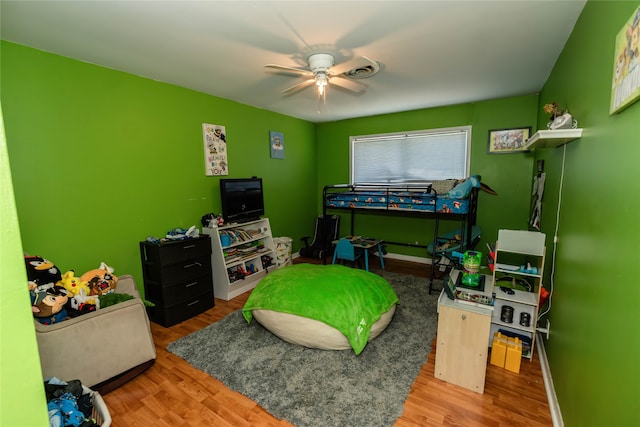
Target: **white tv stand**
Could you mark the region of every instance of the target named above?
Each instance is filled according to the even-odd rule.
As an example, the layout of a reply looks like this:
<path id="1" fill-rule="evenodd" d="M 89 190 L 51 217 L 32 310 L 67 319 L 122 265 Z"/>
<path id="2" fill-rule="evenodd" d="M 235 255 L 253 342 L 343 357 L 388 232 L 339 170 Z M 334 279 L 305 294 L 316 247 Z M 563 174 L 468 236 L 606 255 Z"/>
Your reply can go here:
<path id="1" fill-rule="evenodd" d="M 257 220 L 214 227 L 203 227 L 203 233 L 211 236 L 212 255 L 211 253 L 214 296 L 227 301 L 254 288 L 267 273 L 276 269 L 276 253 L 269 221 L 266 217 Z M 220 238 L 225 235 L 229 236 L 230 244 L 224 247 Z"/>

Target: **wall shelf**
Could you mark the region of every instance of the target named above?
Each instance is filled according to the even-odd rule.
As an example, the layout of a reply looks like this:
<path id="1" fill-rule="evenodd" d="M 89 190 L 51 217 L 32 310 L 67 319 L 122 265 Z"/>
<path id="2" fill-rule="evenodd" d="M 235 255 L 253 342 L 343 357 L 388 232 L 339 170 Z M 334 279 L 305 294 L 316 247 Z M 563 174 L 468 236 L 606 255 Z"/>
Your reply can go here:
<path id="1" fill-rule="evenodd" d="M 567 129 L 545 130 L 539 130 L 530 138 L 526 141 L 526 148 L 530 150 L 540 148 L 554 148 L 565 144 L 581 137 L 583 129 Z"/>

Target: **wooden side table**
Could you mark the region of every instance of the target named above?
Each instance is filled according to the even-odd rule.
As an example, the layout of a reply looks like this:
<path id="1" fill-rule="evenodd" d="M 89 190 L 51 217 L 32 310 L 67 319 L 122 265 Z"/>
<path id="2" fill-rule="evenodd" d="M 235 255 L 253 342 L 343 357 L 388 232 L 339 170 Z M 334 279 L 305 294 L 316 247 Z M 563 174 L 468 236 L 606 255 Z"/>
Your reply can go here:
<path id="1" fill-rule="evenodd" d="M 489 307 L 484 307 L 466 304 L 449 299 L 443 289 L 438 302 L 438 324 L 435 369 L 435 377 L 482 394 L 484 390 L 491 321 L 493 310 Z"/>

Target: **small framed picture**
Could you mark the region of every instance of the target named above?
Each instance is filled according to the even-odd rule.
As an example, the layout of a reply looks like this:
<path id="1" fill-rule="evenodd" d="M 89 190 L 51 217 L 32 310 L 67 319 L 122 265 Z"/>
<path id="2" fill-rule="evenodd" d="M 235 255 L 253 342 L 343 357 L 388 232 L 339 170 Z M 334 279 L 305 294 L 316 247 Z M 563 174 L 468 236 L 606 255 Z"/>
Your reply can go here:
<path id="1" fill-rule="evenodd" d="M 505 154 L 529 151 L 526 148 L 526 142 L 530 136 L 531 131 L 531 127 L 524 127 L 522 128 L 490 130 L 489 132 L 488 145 L 488 154 Z"/>
<path id="2" fill-rule="evenodd" d="M 284 159 L 284 137 L 283 133 L 274 131 L 270 131 L 269 143 L 270 145 L 271 158 L 280 159 Z"/>

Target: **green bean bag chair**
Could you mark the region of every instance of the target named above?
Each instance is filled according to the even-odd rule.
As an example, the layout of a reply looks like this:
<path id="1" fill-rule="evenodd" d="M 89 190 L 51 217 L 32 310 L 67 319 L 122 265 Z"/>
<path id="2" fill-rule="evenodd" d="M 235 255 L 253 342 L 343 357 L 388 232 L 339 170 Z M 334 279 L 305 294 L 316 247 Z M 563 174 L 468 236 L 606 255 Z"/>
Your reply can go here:
<path id="1" fill-rule="evenodd" d="M 397 295 L 389 283 L 383 278 L 367 271 L 336 265 L 297 264 L 268 273 L 252 292 L 243 309 L 243 316 L 249 324 L 254 318 L 267 329 L 285 341 L 309 347 L 330 350 L 354 349 L 355 354 L 360 354 L 368 342 L 381 334 L 391 321 L 398 301 Z"/>

